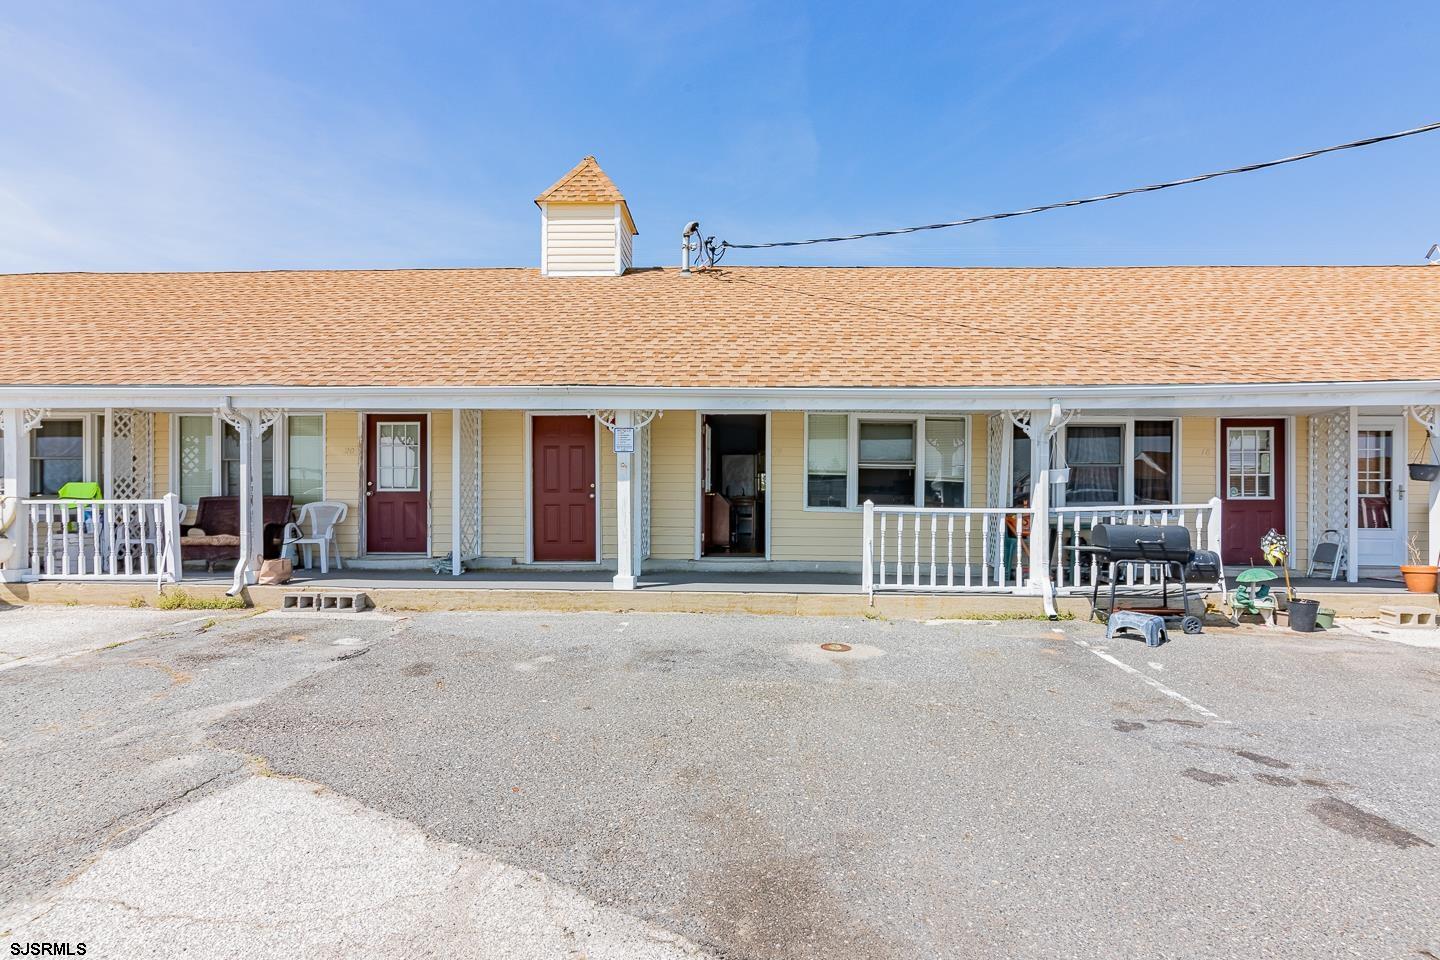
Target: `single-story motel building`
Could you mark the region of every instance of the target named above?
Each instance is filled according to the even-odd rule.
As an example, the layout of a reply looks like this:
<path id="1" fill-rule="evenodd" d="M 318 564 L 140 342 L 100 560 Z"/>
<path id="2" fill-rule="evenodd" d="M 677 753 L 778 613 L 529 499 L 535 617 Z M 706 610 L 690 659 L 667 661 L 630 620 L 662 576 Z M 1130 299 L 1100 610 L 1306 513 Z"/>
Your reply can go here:
<path id="1" fill-rule="evenodd" d="M 272 498 L 345 505 L 333 540 L 352 580 L 408 569 L 440 586 L 521 571 L 574 571 L 607 588 L 630 590 L 666 570 L 786 578 L 825 574 L 861 595 L 877 591 L 1020 596 L 1033 607 L 1087 588 L 1086 531 L 1098 521 L 1182 523 L 1231 568 L 1262 563 L 1259 540 L 1270 529 L 1286 534 L 1297 574 L 1322 540 L 1340 545 L 1336 584 L 1397 577 L 1410 543 L 1432 564 L 1440 547 L 1440 486 L 1411 478 L 1407 462 L 1430 462 L 1440 403 L 1440 270 L 1425 266 L 1156 267 L 1083 269 L 636 267 L 630 261 L 635 224 L 625 198 L 590 157 L 541 195 L 538 268 L 0 275 L 3 488 L 11 518 L 3 577 L 12 592 L 47 581 L 203 581 L 207 567 L 187 560 L 187 538 L 224 536 L 194 527 L 202 498 L 235 497 L 239 562 L 219 573 L 237 593 L 254 583 L 263 553 L 274 551 Z M 99 482 L 104 500 L 82 505 L 58 496 L 67 481 Z"/>

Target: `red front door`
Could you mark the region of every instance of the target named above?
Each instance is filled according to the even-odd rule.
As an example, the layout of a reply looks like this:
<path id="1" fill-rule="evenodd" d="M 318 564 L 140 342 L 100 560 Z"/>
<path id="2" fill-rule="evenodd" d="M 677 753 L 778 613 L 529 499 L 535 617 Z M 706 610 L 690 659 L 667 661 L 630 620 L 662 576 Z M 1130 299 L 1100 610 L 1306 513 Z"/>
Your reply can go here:
<path id="1" fill-rule="evenodd" d="M 1222 559 L 1227 564 L 1264 565 L 1260 540 L 1271 528 L 1286 534 L 1286 421 L 1282 419 L 1222 419 L 1220 423 L 1222 521 Z"/>
<path id="2" fill-rule="evenodd" d="M 596 558 L 595 510 L 596 506 L 595 435 L 592 418 L 584 416 L 536 416 L 532 418 L 533 510 L 533 559 L 537 561 L 593 562 Z"/>
<path id="3" fill-rule="evenodd" d="M 368 553 L 425 553 L 428 548 L 428 480 L 425 414 L 371 414 L 367 416 L 366 503 L 366 540 Z"/>

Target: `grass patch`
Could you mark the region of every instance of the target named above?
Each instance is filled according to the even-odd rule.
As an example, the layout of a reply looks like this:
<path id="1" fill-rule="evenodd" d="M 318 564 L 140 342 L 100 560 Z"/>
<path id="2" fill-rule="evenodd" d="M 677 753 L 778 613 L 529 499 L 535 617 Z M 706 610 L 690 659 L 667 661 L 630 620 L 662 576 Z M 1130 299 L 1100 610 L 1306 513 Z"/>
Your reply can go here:
<path id="1" fill-rule="evenodd" d="M 144 598 L 140 596 L 134 596 L 129 599 L 128 606 L 133 609 L 138 608 L 144 608 L 148 606 Z"/>
<path id="2" fill-rule="evenodd" d="M 175 589 L 162 594 L 156 602 L 157 610 L 196 610 L 241 609 L 247 606 L 242 598 L 228 596 L 210 597 L 193 596 L 180 589 Z"/>

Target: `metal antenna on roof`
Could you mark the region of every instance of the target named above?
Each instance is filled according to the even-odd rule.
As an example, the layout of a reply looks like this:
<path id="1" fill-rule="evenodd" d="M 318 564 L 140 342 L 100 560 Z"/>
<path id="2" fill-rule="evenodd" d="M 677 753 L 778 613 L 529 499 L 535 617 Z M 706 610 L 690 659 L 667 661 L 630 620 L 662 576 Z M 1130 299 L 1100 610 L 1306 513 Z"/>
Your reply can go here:
<path id="1" fill-rule="evenodd" d="M 1425 256 L 1425 259 L 1429 265 L 1440 265 L 1440 243 L 1435 243 L 1430 247 Z"/>

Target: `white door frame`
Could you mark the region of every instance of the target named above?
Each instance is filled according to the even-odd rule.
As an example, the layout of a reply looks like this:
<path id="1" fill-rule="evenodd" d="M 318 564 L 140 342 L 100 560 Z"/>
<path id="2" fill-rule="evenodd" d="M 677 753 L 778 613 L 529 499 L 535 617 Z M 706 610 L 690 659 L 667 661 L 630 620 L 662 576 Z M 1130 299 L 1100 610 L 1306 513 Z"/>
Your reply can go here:
<path id="1" fill-rule="evenodd" d="M 598 418 L 590 410 L 556 410 L 532 411 L 526 410 L 524 418 L 523 452 L 524 530 L 524 563 L 542 566 L 566 566 L 575 567 L 575 563 L 536 562 L 533 555 L 533 466 L 532 459 L 533 437 L 533 418 L 545 416 L 583 416 L 591 419 L 594 435 L 595 517 L 595 565 L 603 565 L 604 541 L 602 502 L 604 494 L 601 453 L 601 426 Z"/>
<path id="2" fill-rule="evenodd" d="M 707 557 L 703 555 L 703 475 L 704 461 L 703 426 L 705 416 L 755 415 L 749 411 L 703 409 L 695 411 L 694 526 L 693 559 L 755 561 L 755 557 Z M 763 558 L 766 562 L 772 559 L 772 532 L 771 523 L 774 470 L 772 455 L 772 412 L 767 410 L 759 412 L 764 416 L 765 495 L 764 500 L 764 547 Z"/>
<path id="3" fill-rule="evenodd" d="M 1389 567 L 1408 563 L 1407 552 L 1409 499 L 1407 462 L 1408 458 L 1408 416 L 1398 415 L 1363 415 L 1356 418 L 1356 433 L 1367 430 L 1386 429 L 1393 431 L 1391 463 L 1392 477 L 1392 505 L 1390 533 L 1359 527 L 1360 518 L 1357 514 L 1352 521 L 1357 527 L 1357 563 L 1360 568 Z M 1373 551 L 1386 549 L 1383 545 L 1386 539 L 1394 540 L 1388 550 L 1388 559 L 1378 555 Z M 1358 477 L 1358 447 L 1355 453 L 1357 460 L 1352 467 Z"/>

